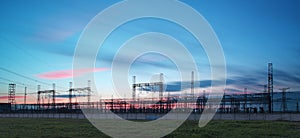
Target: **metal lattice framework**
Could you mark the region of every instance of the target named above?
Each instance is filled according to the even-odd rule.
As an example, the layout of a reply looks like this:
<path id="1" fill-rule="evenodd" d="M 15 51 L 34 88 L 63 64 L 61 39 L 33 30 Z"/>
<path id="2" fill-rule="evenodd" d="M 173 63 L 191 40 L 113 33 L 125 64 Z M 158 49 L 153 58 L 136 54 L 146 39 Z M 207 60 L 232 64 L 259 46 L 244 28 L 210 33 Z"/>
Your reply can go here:
<path id="1" fill-rule="evenodd" d="M 88 105 L 90 105 L 91 99 L 91 91 L 92 93 L 90 83 L 91 83 L 89 79 L 88 83 L 88 87 L 80 88 L 72 88 L 72 82 L 69 83 L 70 86 L 69 91 L 69 109 L 72 109 L 72 104 L 73 106 L 72 99 L 72 94 L 76 92 L 79 93 L 87 92 L 85 93 L 87 93 L 87 97 Z"/>
<path id="2" fill-rule="evenodd" d="M 16 104 L 15 96 L 16 90 L 16 84 L 9 84 L 8 97 L 8 103 L 12 104 Z"/>
<path id="3" fill-rule="evenodd" d="M 278 90 L 282 90 L 282 104 L 281 108 L 282 106 L 282 111 L 285 112 L 287 111 L 287 105 L 286 98 L 287 100 L 286 95 L 286 90 L 291 89 L 289 88 L 281 88 Z"/>
<path id="4" fill-rule="evenodd" d="M 160 80 L 159 82 L 145 83 L 136 83 L 136 76 L 133 76 L 133 80 L 132 89 L 133 87 L 132 94 L 132 100 L 135 101 L 136 99 L 136 89 L 140 87 L 140 88 L 147 87 L 153 88 L 154 87 L 158 86 L 159 90 L 159 99 L 161 100 L 163 97 L 163 90 L 164 90 L 163 86 L 164 88 L 163 83 L 163 73 L 161 73 L 160 76 Z"/>
<path id="5" fill-rule="evenodd" d="M 55 106 L 55 84 L 53 84 L 53 89 L 51 90 L 47 90 L 41 91 L 40 89 L 40 85 L 38 85 L 38 90 L 37 94 L 38 96 L 37 100 L 38 108 L 40 109 L 41 100 L 40 95 L 43 94 L 47 94 L 48 93 L 52 94 L 52 105 L 54 110 Z"/>

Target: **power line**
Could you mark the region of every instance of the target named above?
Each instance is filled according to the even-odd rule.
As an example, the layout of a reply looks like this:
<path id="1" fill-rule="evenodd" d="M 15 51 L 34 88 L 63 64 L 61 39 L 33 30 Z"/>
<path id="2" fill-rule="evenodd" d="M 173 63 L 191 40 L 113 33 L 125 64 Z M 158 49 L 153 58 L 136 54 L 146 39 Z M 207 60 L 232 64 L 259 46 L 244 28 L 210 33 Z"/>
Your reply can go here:
<path id="1" fill-rule="evenodd" d="M 47 63 L 46 61 L 33 54 L 31 54 L 28 50 L 23 48 L 24 47 L 19 47 L 15 42 L 9 39 L 4 36 L 0 35 L 0 39 L 1 38 L 9 43 L 16 49 L 25 54 L 29 56 L 33 59 L 35 60 L 39 60 L 39 62 L 57 69 L 57 67 Z M 17 73 L 4 68 L 1 69 L 1 66 L 0 69 L 11 73 L 22 77 L 30 80 L 36 82 L 50 86 L 52 86 L 52 84 L 47 83 L 40 81 L 31 78 Z M 59 88 L 66 89 L 68 88 L 64 87 L 56 86 Z M 30 66 L 26 66 L 24 67 L 28 67 Z M 33 68 L 29 69 L 32 70 L 32 69 Z M 23 64 L 22 62 L 21 64 Z"/>
<path id="2" fill-rule="evenodd" d="M 32 85 L 28 85 L 20 82 L 14 81 L 0 77 L 1 80 L 7 81 L 7 83 L 3 82 L 0 82 L 0 84 L 4 85 L 8 85 L 7 86 L 11 83 L 19 84 L 16 86 L 19 87 L 17 86 L 21 87 L 20 86 L 24 87 L 28 86 L 27 87 L 31 89 L 37 89 Z"/>
<path id="3" fill-rule="evenodd" d="M 5 37 L 0 35 L 0 39 L 2 39 L 9 43 L 10 45 L 23 54 L 28 56 L 28 54 L 31 58 L 36 60 L 38 58 L 34 56 L 27 51 L 28 50 L 21 47 L 19 47 L 14 43 L 16 42 L 14 42 L 9 39 Z M 33 70 L 37 71 L 36 69 L 24 64 L 24 62 L 19 62 L 19 60 L 15 59 L 4 54 L 4 55 L 1 56 L 5 56 L 5 59 L 8 59 L 14 62 L 16 62 L 24 67 L 28 68 L 28 70 L 26 70 L 32 72 Z M 44 63 L 43 61 L 42 63 Z"/>
<path id="4" fill-rule="evenodd" d="M 52 86 L 52 84 L 47 83 L 34 79 L 23 75 L 9 70 L 2 67 L 0 67 L 0 70 L 2 70 L 10 73 L 24 78 L 32 81 L 47 85 Z"/>
<path id="5" fill-rule="evenodd" d="M 12 83 L 19 84 L 16 86 L 20 86 L 20 85 L 28 88 L 34 90 L 36 90 L 36 86 L 28 84 L 23 83 L 21 82 L 15 81 L 1 77 L 0 78 L 0 79 L 8 82 L 9 83 L 2 82 L 3 85 L 9 85 L 7 84 Z M 67 88 L 59 87 L 65 89 Z"/>
<path id="6" fill-rule="evenodd" d="M 0 84 L 4 85 L 8 85 L 9 83 L 13 83 L 18 84 L 17 87 L 21 85 L 22 87 L 26 87 L 33 90 L 36 90 L 36 86 L 23 83 L 16 81 L 12 81 L 12 80 L 0 77 L 1 80 L 7 81 L 7 83 L 3 82 L 0 82 Z M 62 92 L 69 92 L 67 91 L 61 90 L 57 90 L 57 91 Z M 63 88 L 62 86 L 61 88 Z"/>
<path id="7" fill-rule="evenodd" d="M 35 60 L 39 60 L 40 62 L 48 66 L 51 66 L 57 69 L 56 66 L 54 66 L 50 64 L 49 64 L 44 60 L 43 60 L 37 56 L 36 56 L 33 54 L 32 54 L 26 49 L 22 47 L 20 47 L 13 41 L 1 35 L 0 38 L 2 38 L 2 39 L 7 41 L 8 42 L 15 48 L 19 50 L 19 51 L 28 55 L 33 59 Z"/>
<path id="8" fill-rule="evenodd" d="M 6 81 L 10 83 L 16 83 L 20 85 L 25 85 L 25 84 L 17 81 L 13 81 L 2 77 L 0 77 L 0 79 Z"/>

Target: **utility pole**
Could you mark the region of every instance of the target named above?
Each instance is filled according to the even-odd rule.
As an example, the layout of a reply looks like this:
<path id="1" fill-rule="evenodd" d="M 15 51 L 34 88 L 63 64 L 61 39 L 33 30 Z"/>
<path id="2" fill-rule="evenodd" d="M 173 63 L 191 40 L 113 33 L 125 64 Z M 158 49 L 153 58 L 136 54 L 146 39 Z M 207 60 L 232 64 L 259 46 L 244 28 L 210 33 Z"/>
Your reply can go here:
<path id="1" fill-rule="evenodd" d="M 299 113 L 299 101 L 297 99 L 296 108 L 296 112 Z"/>
<path id="2" fill-rule="evenodd" d="M 72 82 L 69 82 L 69 109 L 72 109 L 72 93 L 73 91 L 72 86 Z"/>
<path id="3" fill-rule="evenodd" d="M 55 98 L 55 83 L 53 83 L 52 86 L 53 86 L 52 99 L 52 108 L 55 109 L 55 103 L 56 105 Z"/>
<path id="4" fill-rule="evenodd" d="M 160 80 L 159 84 L 160 82 L 159 89 L 159 97 L 162 102 L 163 96 L 163 88 L 164 90 L 163 85 L 164 85 L 163 82 L 163 73 L 160 73 Z"/>
<path id="5" fill-rule="evenodd" d="M 40 92 L 41 94 L 40 89 L 40 85 L 38 85 L 37 88 L 37 92 L 38 96 L 37 101 L 38 109 L 40 109 L 40 99 L 41 101 L 40 96 Z"/>
<path id="6" fill-rule="evenodd" d="M 247 112 L 247 88 L 244 88 L 244 112 Z"/>
<path id="7" fill-rule="evenodd" d="M 194 101 L 195 96 L 194 98 L 194 71 L 192 71 L 191 76 L 191 90 L 192 98 Z"/>
<path id="8" fill-rule="evenodd" d="M 27 87 L 25 87 L 24 94 L 24 105 L 23 109 L 26 109 L 26 103 L 27 91 Z"/>
<path id="9" fill-rule="evenodd" d="M 136 76 L 133 76 L 132 83 L 133 83 L 132 86 L 132 97 L 133 103 L 135 101 L 136 97 Z"/>
<path id="10" fill-rule="evenodd" d="M 272 63 L 268 63 L 268 93 L 269 109 L 269 113 L 273 113 L 273 65 Z"/>
<path id="11" fill-rule="evenodd" d="M 160 112 L 163 112 L 163 105 L 162 107 L 163 103 L 162 104 L 163 100 L 163 73 L 160 73 L 160 77 L 159 88 L 159 92 L 160 106 Z"/>
<path id="12" fill-rule="evenodd" d="M 88 85 L 87 89 L 88 93 L 88 104 L 90 107 L 91 97 L 91 82 L 92 81 L 88 80 Z"/>

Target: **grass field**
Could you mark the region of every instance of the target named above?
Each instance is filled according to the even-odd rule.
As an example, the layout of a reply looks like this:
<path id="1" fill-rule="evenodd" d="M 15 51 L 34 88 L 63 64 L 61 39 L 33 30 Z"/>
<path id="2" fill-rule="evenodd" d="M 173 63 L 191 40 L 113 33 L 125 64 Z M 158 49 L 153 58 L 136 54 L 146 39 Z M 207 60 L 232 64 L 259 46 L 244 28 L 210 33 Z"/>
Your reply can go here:
<path id="1" fill-rule="evenodd" d="M 248 137 L 300 137 L 300 122 L 269 121 L 211 121 L 205 128 L 200 128 L 197 126 L 197 122 L 191 121 L 186 121 L 182 126 L 166 137 L 176 137 L 180 138 L 185 137 Z M 6 138 L 11 137 L 23 137 L 27 138 L 38 137 L 101 137 L 108 137 L 99 131 L 90 124 L 88 120 L 82 119 L 45 119 L 37 118 L 39 119 L 25 118 L 0 118 L 0 137 Z"/>

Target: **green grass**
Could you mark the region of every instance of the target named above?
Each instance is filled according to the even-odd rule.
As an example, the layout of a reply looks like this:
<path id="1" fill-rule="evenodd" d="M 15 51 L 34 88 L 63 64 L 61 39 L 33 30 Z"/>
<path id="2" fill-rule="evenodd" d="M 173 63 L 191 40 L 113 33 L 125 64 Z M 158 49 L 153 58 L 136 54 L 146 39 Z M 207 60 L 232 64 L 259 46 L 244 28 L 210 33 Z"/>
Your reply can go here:
<path id="1" fill-rule="evenodd" d="M 104 137 L 107 136 L 100 132 L 87 121 L 89 120 L 79 119 L 45 119 L 39 118 L 35 119 L 27 118 L 0 118 L 0 137 L 6 138 L 11 137 L 19 137 L 23 138 L 23 137 L 27 138 L 38 137 Z"/>
<path id="2" fill-rule="evenodd" d="M 180 138 L 185 137 L 250 137 L 299 137 L 300 131 L 300 122 L 269 121 L 211 121 L 207 126 L 203 128 L 199 128 L 197 122 L 193 121 L 187 121 L 179 128 L 172 133 L 167 136 L 167 138 L 176 137 Z M 87 120 L 83 119 L 45 119 L 37 118 L 39 119 L 21 118 L 0 118 L 0 137 L 6 138 L 13 137 L 29 138 L 38 137 L 94 137 L 108 137 L 99 131 L 90 124 Z"/>
<path id="3" fill-rule="evenodd" d="M 300 129 L 300 123 L 298 122 L 271 121 L 211 121 L 208 125 L 203 128 L 196 127 L 198 126 L 197 122 L 187 121 L 189 122 L 186 122 L 179 128 L 175 131 L 166 137 L 206 137 L 204 138 L 211 137 L 226 137 L 224 138 L 233 137 L 240 137 L 244 138 L 251 137 L 299 137 Z"/>

